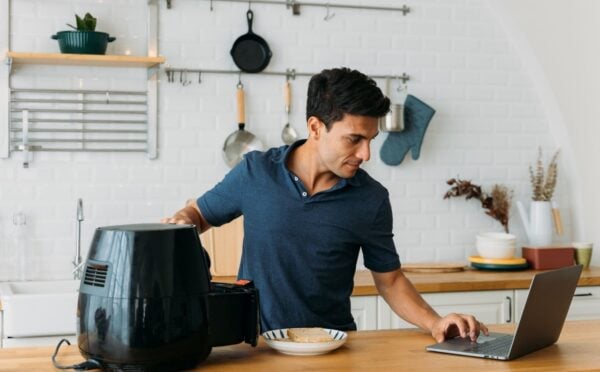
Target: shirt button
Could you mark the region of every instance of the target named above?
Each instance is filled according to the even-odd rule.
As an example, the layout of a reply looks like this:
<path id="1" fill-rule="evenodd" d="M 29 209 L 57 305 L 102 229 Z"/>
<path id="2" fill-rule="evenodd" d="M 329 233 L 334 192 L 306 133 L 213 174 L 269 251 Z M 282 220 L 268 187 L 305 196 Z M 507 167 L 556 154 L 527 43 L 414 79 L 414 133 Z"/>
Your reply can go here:
<path id="1" fill-rule="evenodd" d="M 296 175 L 294 178 L 295 181 L 298 181 L 299 179 Z"/>
<path id="2" fill-rule="evenodd" d="M 307 196 L 307 192 L 302 192 L 302 196 L 305 197 Z"/>

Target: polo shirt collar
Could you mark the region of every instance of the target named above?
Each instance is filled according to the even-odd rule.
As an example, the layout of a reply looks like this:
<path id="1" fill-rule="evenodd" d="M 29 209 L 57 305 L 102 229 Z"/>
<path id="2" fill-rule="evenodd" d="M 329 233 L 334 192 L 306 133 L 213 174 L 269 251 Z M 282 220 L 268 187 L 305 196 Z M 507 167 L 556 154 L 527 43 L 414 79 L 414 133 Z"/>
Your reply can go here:
<path id="1" fill-rule="evenodd" d="M 288 173 L 292 173 L 287 166 L 287 160 L 292 151 L 306 142 L 306 139 L 302 139 L 293 143 L 287 147 L 284 151 L 284 155 L 278 158 L 284 168 Z M 361 186 L 361 182 L 358 178 L 358 174 L 363 170 L 359 169 L 353 177 L 349 178 L 341 178 L 340 180 L 334 188 L 342 188 L 348 184 L 355 187 Z"/>

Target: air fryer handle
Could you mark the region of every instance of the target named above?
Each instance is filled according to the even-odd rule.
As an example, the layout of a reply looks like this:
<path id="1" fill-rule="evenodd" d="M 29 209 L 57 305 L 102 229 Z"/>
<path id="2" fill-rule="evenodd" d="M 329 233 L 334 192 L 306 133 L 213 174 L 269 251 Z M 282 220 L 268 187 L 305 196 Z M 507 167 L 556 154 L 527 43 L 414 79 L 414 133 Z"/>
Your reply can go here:
<path id="1" fill-rule="evenodd" d="M 249 294 L 248 299 L 246 315 L 247 316 L 245 324 L 245 328 L 244 332 L 245 342 L 249 344 L 254 347 L 257 346 L 260 329 L 260 317 L 259 294 L 258 289 L 253 288 L 251 294 Z"/>

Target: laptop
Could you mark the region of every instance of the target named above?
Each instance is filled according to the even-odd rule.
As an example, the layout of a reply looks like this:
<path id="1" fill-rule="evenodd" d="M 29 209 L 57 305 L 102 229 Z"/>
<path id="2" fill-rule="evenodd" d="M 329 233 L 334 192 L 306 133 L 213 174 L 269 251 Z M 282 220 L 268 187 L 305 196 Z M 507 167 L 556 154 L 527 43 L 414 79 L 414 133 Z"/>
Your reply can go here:
<path id="1" fill-rule="evenodd" d="M 531 283 L 528 295 L 521 319 L 514 335 L 490 332 L 489 337 L 481 334 L 475 343 L 468 338 L 457 337 L 426 347 L 428 351 L 491 359 L 506 360 L 511 360 L 551 345 L 557 341 L 567 315 L 582 269 L 581 265 L 536 274 Z"/>

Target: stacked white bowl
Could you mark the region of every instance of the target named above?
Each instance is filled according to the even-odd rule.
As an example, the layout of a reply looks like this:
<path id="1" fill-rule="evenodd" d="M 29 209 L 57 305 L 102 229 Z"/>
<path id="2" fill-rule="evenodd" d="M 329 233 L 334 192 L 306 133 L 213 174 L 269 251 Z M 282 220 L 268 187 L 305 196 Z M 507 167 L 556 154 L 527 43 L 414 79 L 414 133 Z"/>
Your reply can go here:
<path id="1" fill-rule="evenodd" d="M 485 233 L 479 233 L 476 238 L 476 247 L 479 254 L 482 258 L 501 259 L 512 258 L 514 255 L 516 247 L 516 236 L 511 234 L 494 232 L 487 232 Z"/>

